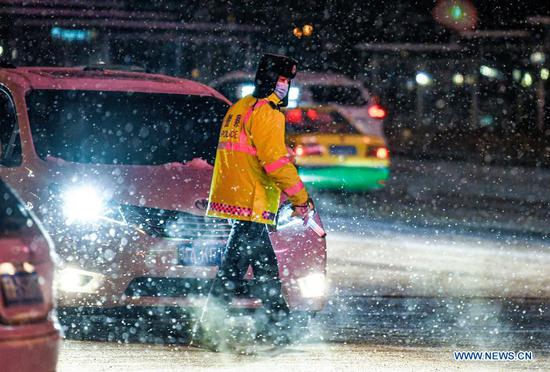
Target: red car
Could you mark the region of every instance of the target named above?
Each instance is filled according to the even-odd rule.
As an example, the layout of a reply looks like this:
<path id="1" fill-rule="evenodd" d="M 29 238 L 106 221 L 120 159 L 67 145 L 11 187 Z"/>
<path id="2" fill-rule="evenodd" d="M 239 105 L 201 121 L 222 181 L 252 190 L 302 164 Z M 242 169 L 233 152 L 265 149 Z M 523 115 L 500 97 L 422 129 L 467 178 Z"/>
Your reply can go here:
<path id="1" fill-rule="evenodd" d="M 106 307 L 113 308 L 171 306 L 202 307 L 211 280 L 215 275 L 230 228 L 227 220 L 205 218 L 205 213 L 220 125 L 230 102 L 212 88 L 195 82 L 161 75 L 95 68 L 29 68 L 0 68 L 0 95 L 12 109 L 7 109 L 12 130 L 0 139 L 7 148 L 3 153 L 5 167 L 0 168 L 0 177 L 14 187 L 43 220 L 54 239 L 61 261 L 59 277 L 59 300 L 62 307 Z M 284 293 L 292 309 L 313 312 L 321 310 L 325 303 L 325 240 L 311 228 L 287 219 L 282 214 L 278 230 L 270 234 L 279 260 Z M 254 282 L 251 272 L 234 303 L 237 307 L 256 308 L 260 303 L 246 294 Z"/>
<path id="2" fill-rule="evenodd" d="M 53 293 L 53 278 L 54 274 L 53 255 L 51 240 L 34 217 L 26 210 L 24 205 L 18 198 L 4 183 L 0 182 L 0 364 L 1 371 L 25 372 L 54 371 L 56 367 L 60 338 L 59 327 L 53 311 L 54 304 Z"/>

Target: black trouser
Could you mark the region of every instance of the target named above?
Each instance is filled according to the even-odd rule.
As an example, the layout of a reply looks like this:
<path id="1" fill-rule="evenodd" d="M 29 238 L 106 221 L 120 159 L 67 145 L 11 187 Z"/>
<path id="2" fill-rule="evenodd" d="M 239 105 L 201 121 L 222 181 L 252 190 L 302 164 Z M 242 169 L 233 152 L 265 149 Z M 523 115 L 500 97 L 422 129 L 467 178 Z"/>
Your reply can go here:
<path id="1" fill-rule="evenodd" d="M 236 290 L 241 284 L 249 266 L 252 266 L 254 277 L 254 284 L 252 288 L 252 295 L 256 298 L 260 299 L 269 316 L 270 321 L 279 321 L 289 313 L 289 309 L 281 293 L 281 284 L 276 256 L 269 238 L 266 225 L 258 223 L 238 220 L 233 223 L 231 232 L 225 250 L 222 262 L 212 286 L 210 294 L 220 300 L 225 306 L 229 306 Z"/>

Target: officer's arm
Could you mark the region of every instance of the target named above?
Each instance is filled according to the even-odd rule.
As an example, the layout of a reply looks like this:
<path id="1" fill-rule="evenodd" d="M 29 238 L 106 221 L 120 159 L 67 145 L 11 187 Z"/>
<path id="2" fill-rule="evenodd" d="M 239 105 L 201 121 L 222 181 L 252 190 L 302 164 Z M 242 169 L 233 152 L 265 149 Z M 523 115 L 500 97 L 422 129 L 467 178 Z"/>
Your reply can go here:
<path id="1" fill-rule="evenodd" d="M 257 155 L 266 173 L 273 179 L 276 184 L 286 195 L 293 205 L 301 205 L 306 203 L 308 199 L 308 195 L 295 167 L 292 163 L 285 144 L 285 120 L 283 114 L 268 107 L 262 107 L 258 111 L 251 127 L 251 134 L 252 140 L 257 150 Z"/>

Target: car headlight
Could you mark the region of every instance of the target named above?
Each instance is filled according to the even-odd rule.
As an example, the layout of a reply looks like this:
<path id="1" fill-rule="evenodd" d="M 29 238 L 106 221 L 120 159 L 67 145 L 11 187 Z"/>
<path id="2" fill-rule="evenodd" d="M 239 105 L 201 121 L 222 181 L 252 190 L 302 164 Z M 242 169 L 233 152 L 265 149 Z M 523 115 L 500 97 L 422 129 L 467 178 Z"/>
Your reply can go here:
<path id="1" fill-rule="evenodd" d="M 104 275 L 97 273 L 74 268 L 66 268 L 57 273 L 57 277 L 58 289 L 63 292 L 95 293 L 100 288 L 104 281 Z"/>
<path id="2" fill-rule="evenodd" d="M 74 222 L 92 222 L 100 218 L 103 214 L 105 212 L 106 204 L 105 200 L 96 188 L 89 186 L 78 186 L 64 191 L 62 195 L 63 205 L 63 213 L 69 223 Z"/>
<path id="3" fill-rule="evenodd" d="M 304 277 L 297 279 L 301 294 L 305 298 L 313 298 L 324 297 L 326 289 L 326 284 L 325 275 L 321 273 L 314 273 Z"/>

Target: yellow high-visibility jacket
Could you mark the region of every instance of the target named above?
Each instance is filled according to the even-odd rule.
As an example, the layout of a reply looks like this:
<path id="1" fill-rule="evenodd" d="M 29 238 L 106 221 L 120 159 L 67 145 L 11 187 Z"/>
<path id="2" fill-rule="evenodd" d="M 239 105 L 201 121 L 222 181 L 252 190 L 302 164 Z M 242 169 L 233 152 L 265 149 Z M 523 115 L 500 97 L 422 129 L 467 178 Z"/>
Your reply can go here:
<path id="1" fill-rule="evenodd" d="M 285 142 L 285 117 L 275 106 L 281 101 L 274 93 L 268 97 L 263 99 L 246 96 L 234 104 L 228 111 L 224 118 L 220 134 L 209 198 L 207 215 L 211 216 L 270 224 L 274 224 L 274 219 L 279 206 L 281 191 L 285 193 L 289 200 L 295 205 L 307 203 L 308 195 L 287 150 Z"/>

